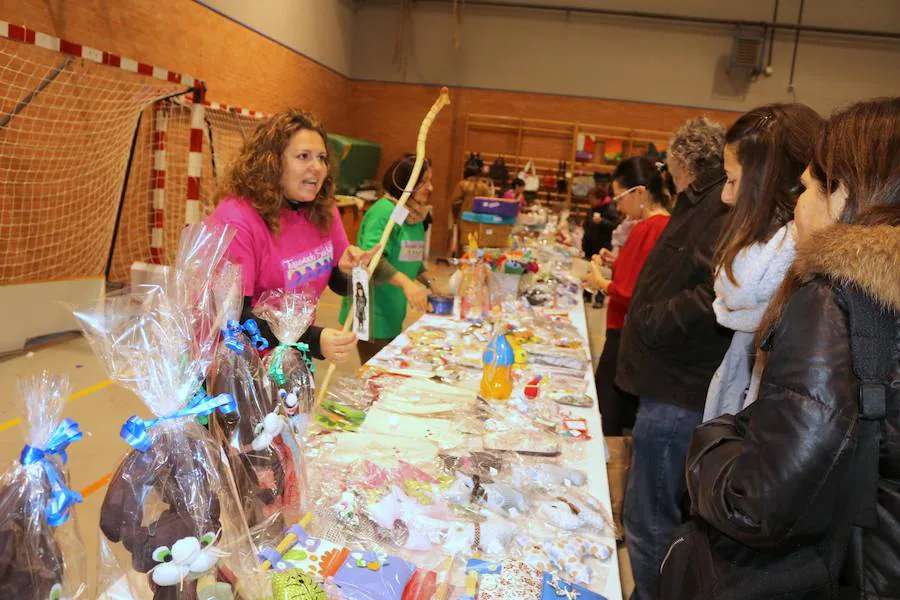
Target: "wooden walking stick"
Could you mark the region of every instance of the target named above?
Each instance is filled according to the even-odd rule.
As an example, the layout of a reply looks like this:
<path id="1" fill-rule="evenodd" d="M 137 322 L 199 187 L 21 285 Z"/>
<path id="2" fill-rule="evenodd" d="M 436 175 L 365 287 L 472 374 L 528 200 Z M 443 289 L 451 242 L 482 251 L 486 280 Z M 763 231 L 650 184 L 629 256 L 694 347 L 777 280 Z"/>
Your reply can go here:
<path id="1" fill-rule="evenodd" d="M 396 205 L 395 214 L 403 209 L 408 199 L 414 190 L 413 187 L 417 181 L 425 160 L 425 143 L 429 129 L 440 111 L 446 106 L 450 104 L 449 91 L 447 87 L 441 87 L 440 95 L 422 121 L 418 133 L 415 162 L 404 191 Z M 382 235 L 377 250 L 369 262 L 367 269 L 370 280 L 381 258 L 390 235 L 395 224 L 394 219 L 390 219 Z M 320 387 L 312 413 L 314 414 L 325 397 L 331 380 L 336 369 L 336 365 L 332 362 L 327 369 L 325 377 Z M 354 303 L 342 328 L 345 333 L 350 328 L 355 307 L 355 297 Z"/>

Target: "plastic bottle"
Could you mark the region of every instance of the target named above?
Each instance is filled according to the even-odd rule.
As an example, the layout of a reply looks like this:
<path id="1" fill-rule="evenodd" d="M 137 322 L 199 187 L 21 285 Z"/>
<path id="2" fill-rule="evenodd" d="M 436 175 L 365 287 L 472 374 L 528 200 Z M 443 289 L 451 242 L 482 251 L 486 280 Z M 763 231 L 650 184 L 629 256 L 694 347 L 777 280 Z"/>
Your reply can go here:
<path id="1" fill-rule="evenodd" d="M 480 385 L 480 395 L 487 400 L 506 400 L 510 397 L 513 387 L 512 367 L 515 361 L 514 351 L 505 335 L 499 335 L 491 341 L 483 355 L 483 374 Z"/>

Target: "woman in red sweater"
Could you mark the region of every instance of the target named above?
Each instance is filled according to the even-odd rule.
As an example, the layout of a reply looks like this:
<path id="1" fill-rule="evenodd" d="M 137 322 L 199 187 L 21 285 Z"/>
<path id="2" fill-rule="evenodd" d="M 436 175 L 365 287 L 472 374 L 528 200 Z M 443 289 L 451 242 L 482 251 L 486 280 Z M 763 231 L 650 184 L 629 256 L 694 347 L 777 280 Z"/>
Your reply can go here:
<path id="1" fill-rule="evenodd" d="M 638 406 L 637 398 L 617 388 L 614 383 L 620 338 L 634 287 L 643 264 L 670 219 L 666 207 L 668 197 L 663 175 L 654 163 L 645 157 L 633 157 L 620 162 L 612 176 L 613 195 L 620 217 L 639 221 L 632 229 L 624 245 L 612 264 L 612 280 L 593 274 L 586 278 L 585 287 L 601 291 L 609 297 L 606 340 L 595 375 L 596 385 L 605 436 L 622 436 L 624 430 L 633 427 Z M 607 249 L 602 251 L 592 259 L 599 263 L 610 262 L 611 254 Z"/>

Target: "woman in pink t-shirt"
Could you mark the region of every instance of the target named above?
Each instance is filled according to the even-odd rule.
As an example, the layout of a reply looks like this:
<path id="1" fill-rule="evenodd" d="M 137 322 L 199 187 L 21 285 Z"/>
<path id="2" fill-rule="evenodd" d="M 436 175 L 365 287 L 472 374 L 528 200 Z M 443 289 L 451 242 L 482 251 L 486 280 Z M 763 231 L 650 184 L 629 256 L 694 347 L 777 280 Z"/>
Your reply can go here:
<path id="1" fill-rule="evenodd" d="M 354 266 L 367 263 L 374 251 L 365 253 L 355 246 L 350 246 L 332 195 L 334 182 L 328 173 L 328 157 L 325 132 L 320 122 L 310 113 L 293 109 L 273 116 L 260 126 L 245 144 L 216 196 L 216 207 L 209 218 L 210 222 L 231 226 L 237 230 L 227 252 L 228 258 L 242 266 L 244 305 L 242 320 L 251 316 L 251 308 L 264 291 L 274 289 L 302 289 L 316 303 L 327 285 L 342 295 L 349 294 L 349 273 Z M 345 360 L 355 348 L 357 336 L 334 329 L 312 326 L 301 339 L 309 345 L 312 356 L 339 362 Z M 265 336 L 274 342 L 274 337 L 263 322 L 259 324 Z"/>

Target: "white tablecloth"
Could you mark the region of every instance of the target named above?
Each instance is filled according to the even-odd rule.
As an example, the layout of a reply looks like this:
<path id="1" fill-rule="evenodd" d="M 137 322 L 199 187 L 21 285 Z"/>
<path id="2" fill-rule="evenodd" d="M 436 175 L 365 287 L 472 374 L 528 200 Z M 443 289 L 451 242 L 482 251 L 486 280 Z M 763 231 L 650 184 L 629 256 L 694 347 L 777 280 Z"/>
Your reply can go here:
<path id="1" fill-rule="evenodd" d="M 566 465 L 583 470 L 588 476 L 588 491 L 601 502 L 611 514 L 610 496 L 606 465 L 608 457 L 603 437 L 593 372 L 589 369 L 586 375 L 588 381 L 587 392 L 593 401 L 593 407 L 587 408 L 567 407 L 575 417 L 583 417 L 587 421 L 591 439 L 578 443 L 582 452 L 574 453 L 572 444 L 564 444 L 563 459 Z M 612 552 L 606 586 L 602 594 L 610 600 L 621 600 L 622 594 L 617 552 Z M 570 311 L 569 318 L 581 334 L 587 347 L 590 347 L 585 308 L 579 294 L 579 304 Z M 398 349 L 406 346 L 411 342 L 405 333 L 399 336 L 371 361 L 377 365 L 378 359 L 382 354 L 393 355 Z M 435 317 L 431 315 L 425 315 L 409 327 L 406 331 L 413 331 L 417 328 L 451 317 Z"/>

